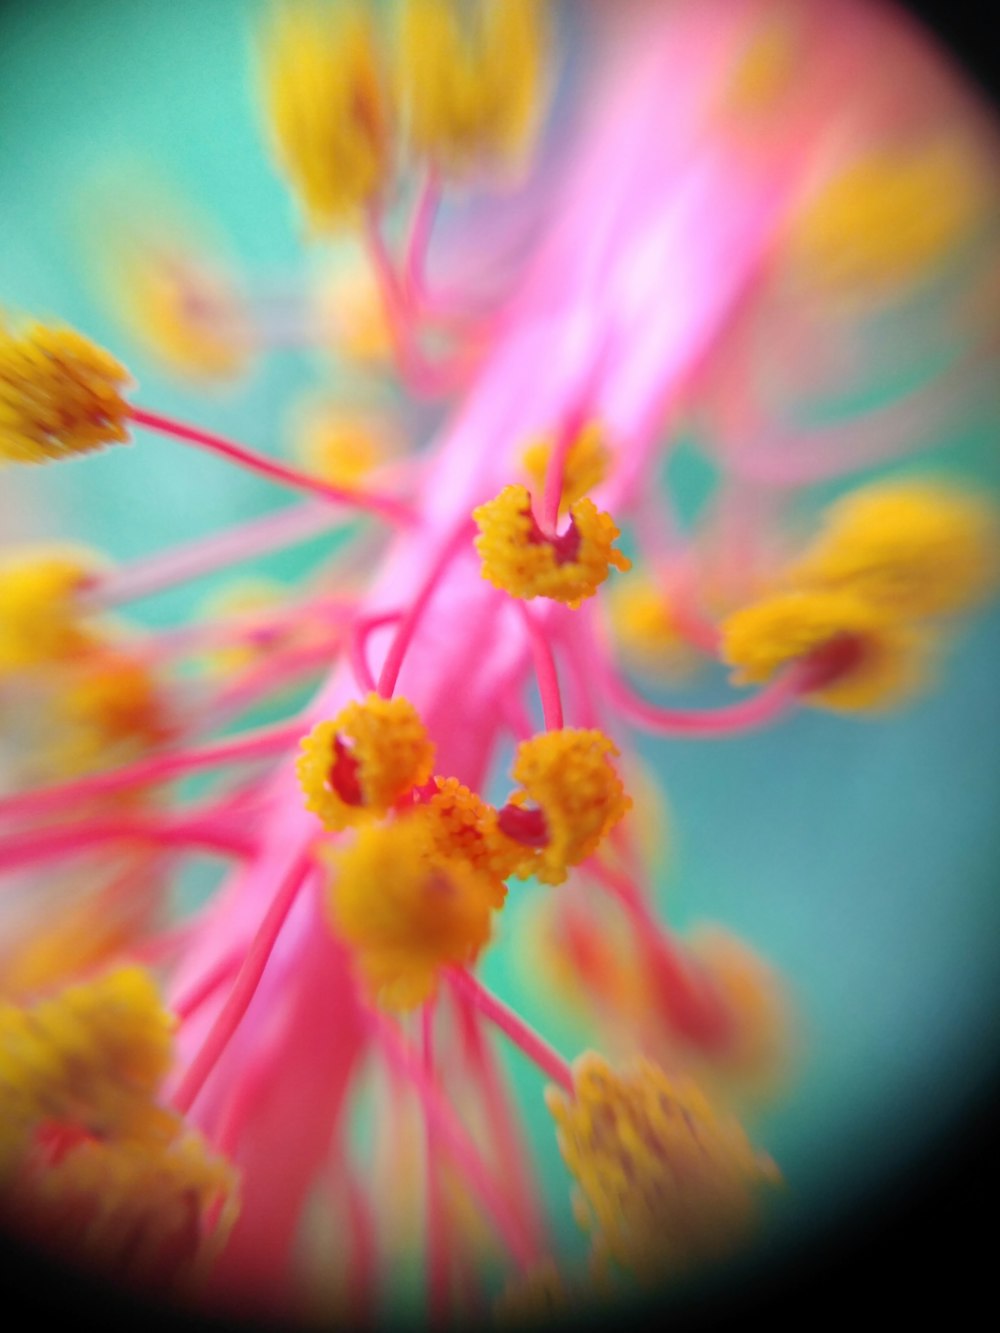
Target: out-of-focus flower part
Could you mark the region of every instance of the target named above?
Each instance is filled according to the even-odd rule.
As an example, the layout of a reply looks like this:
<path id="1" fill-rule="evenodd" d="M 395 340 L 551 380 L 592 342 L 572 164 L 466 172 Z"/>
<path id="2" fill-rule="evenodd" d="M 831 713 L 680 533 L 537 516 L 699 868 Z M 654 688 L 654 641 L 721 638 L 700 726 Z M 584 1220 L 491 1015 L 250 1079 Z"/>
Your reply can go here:
<path id="1" fill-rule="evenodd" d="M 587 1053 L 574 1063 L 574 1097 L 550 1089 L 546 1099 L 558 1127 L 559 1145 L 570 1171 L 578 1181 L 583 1212 L 599 1249 L 604 1247 L 617 1264 L 649 1283 L 662 1280 L 664 1270 L 683 1269 L 738 1249 L 754 1216 L 754 1196 L 759 1187 L 780 1180 L 775 1164 L 754 1150 L 737 1120 L 717 1112 L 691 1082 L 674 1082 L 649 1061 L 639 1062 L 629 1074 L 617 1074 L 601 1057 Z"/>
<path id="2" fill-rule="evenodd" d="M 620 534 L 612 518 L 584 497 L 569 507 L 569 527 L 557 536 L 545 536 L 532 511 L 530 492 L 521 485 L 509 485 L 495 498 L 472 513 L 480 531 L 475 543 L 482 560 L 482 576 L 505 592 L 527 600 L 542 596 L 575 607 L 593 594 L 608 577 L 611 567 L 627 571 L 631 561 L 612 545 Z"/>
<path id="3" fill-rule="evenodd" d="M 347 487 L 362 482 L 375 470 L 401 451 L 395 423 L 385 414 L 379 416 L 374 411 L 352 410 L 330 401 L 312 401 L 300 405 L 294 417 L 294 451 L 304 467 L 326 481 Z"/>
<path id="4" fill-rule="evenodd" d="M 121 392 L 129 383 L 128 373 L 116 359 L 74 331 L 34 324 L 18 334 L 0 325 L 0 459 L 19 462 L 41 463 L 68 455 L 87 453 L 113 443 L 126 442 L 128 407 Z"/>
<path id="5" fill-rule="evenodd" d="M 579 432 L 569 449 L 565 460 L 560 501 L 560 514 L 564 513 L 578 500 L 585 496 L 603 481 L 611 466 L 611 457 L 602 428 L 599 423 L 591 423 Z M 523 462 L 532 484 L 534 494 L 542 494 L 553 447 L 550 441 L 540 440 L 524 451 Z"/>
<path id="6" fill-rule="evenodd" d="M 105 563 L 98 555 L 85 550 L 54 546 L 22 549 L 7 556 L 0 565 L 0 673 L 24 671 L 39 665 L 68 661 L 98 643 L 92 624 L 82 615 L 77 594 L 87 587 Z"/>
<path id="7" fill-rule="evenodd" d="M 264 81 L 273 147 L 278 163 L 296 191 L 310 231 L 320 234 L 351 224 L 383 188 L 390 162 L 390 107 L 370 15 L 361 3 L 343 3 L 333 8 L 298 0 L 293 5 L 281 7 L 273 16 L 264 56 Z"/>
<path id="8" fill-rule="evenodd" d="M 544 1260 L 528 1273 L 508 1283 L 494 1305 L 494 1318 L 499 1327 L 526 1327 L 538 1326 L 571 1316 L 574 1304 L 573 1294 L 553 1260 Z"/>
<path id="9" fill-rule="evenodd" d="M 363 703 L 350 704 L 330 722 L 320 724 L 302 741 L 302 752 L 296 767 L 308 808 L 332 831 L 385 815 L 396 801 L 430 778 L 435 750 L 414 707 L 405 699 L 386 700 L 372 693 Z"/>
<path id="10" fill-rule="evenodd" d="M 522 157 L 538 122 L 545 75 L 546 22 L 544 0 L 510 0 L 500 5 L 491 0 L 474 0 L 465 6 L 453 0 L 403 0 L 400 24 L 398 61 L 400 100 L 408 141 L 415 154 L 424 155 L 445 174 L 460 176 L 475 168 Z"/>
<path id="11" fill-rule="evenodd" d="M 685 634 L 682 617 L 678 615 L 673 595 L 646 572 L 636 571 L 625 578 L 616 581 L 610 590 L 608 606 L 611 624 L 616 641 L 629 665 L 647 675 L 666 680 L 684 679 L 694 673 L 706 660 Z"/>

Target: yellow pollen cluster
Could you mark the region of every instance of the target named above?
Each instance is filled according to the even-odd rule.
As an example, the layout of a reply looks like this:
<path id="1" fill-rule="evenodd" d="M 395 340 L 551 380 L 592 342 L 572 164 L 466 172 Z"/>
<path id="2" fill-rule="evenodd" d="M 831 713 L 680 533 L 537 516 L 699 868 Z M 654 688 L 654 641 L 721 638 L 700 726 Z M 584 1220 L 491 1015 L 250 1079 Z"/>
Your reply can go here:
<path id="1" fill-rule="evenodd" d="M 792 232 L 792 252 L 809 274 L 827 286 L 849 287 L 863 292 L 912 282 L 945 259 L 966 236 L 983 209 L 984 193 L 979 170 L 959 145 L 943 140 L 908 151 L 881 149 L 858 158 L 829 182 L 806 210 Z"/>
<path id="2" fill-rule="evenodd" d="M 264 52 L 264 81 L 273 147 L 277 162 L 297 192 L 311 232 L 324 233 L 355 222 L 366 204 L 376 199 L 388 174 L 390 155 L 389 113 L 372 23 L 361 5 L 343 2 L 333 10 L 315 4 L 297 3 L 276 10 Z"/>
<path id="3" fill-rule="evenodd" d="M 32 324 L 19 336 L 0 326 L 0 460 L 37 464 L 75 454 L 83 454 L 128 438 L 126 424 L 130 409 L 121 392 L 130 383 L 127 371 L 109 354 L 73 330 Z"/>
<path id="4" fill-rule="evenodd" d="M 681 633 L 668 592 L 647 575 L 634 573 L 628 577 L 614 583 L 608 604 L 612 627 L 617 641 L 630 664 L 644 673 L 657 678 L 676 679 L 691 675 L 699 664 L 699 655 Z"/>
<path id="5" fill-rule="evenodd" d="M 320 401 L 304 404 L 297 414 L 294 426 L 294 445 L 296 454 L 307 470 L 330 484 L 347 487 L 357 486 L 378 466 L 400 450 L 390 421 L 359 411 L 345 411 L 342 406 L 333 402 Z"/>
<path id="6" fill-rule="evenodd" d="M 541 105 L 546 46 L 546 29 L 542 13 L 544 0 L 472 0 L 472 4 L 449 0 L 404 0 L 400 31 L 398 74 L 400 98 L 409 144 L 416 153 L 429 157 L 439 169 L 454 176 L 463 174 L 484 160 L 515 159 L 523 153 L 535 130 Z"/>
<path id="7" fill-rule="evenodd" d="M 413 816 L 359 830 L 352 845 L 334 857 L 336 876 L 330 895 L 331 917 L 336 931 L 353 950 L 361 977 L 378 1002 L 390 1008 L 409 1009 L 425 1001 L 434 991 L 439 967 L 472 964 L 490 937 L 492 911 L 496 905 L 496 887 L 493 878 L 474 869 L 466 859 L 442 856 L 421 820 Z"/>
<path id="8" fill-rule="evenodd" d="M 632 806 L 612 759 L 619 753 L 611 741 L 598 730 L 560 729 L 535 736 L 519 744 L 511 776 L 521 787 L 509 798 L 512 806 L 536 805 L 544 817 L 547 840 L 542 847 L 524 848 L 516 872 L 521 877 L 535 876 L 545 883 L 555 885 L 565 882 L 569 869 L 592 855 L 606 835 Z"/>
<path id="9" fill-rule="evenodd" d="M 717 1113 L 695 1084 L 672 1080 L 654 1064 L 641 1060 L 628 1075 L 615 1073 L 598 1055 L 588 1053 L 575 1061 L 573 1098 L 550 1087 L 546 1100 L 557 1125 L 560 1150 L 580 1189 L 580 1212 L 612 1259 L 644 1281 L 662 1281 L 666 1273 L 730 1254 L 740 1245 L 754 1221 L 755 1188 L 779 1180 L 775 1164 L 754 1150 L 737 1120 Z"/>
<path id="10" fill-rule="evenodd" d="M 876 484 L 840 499 L 826 515 L 823 532 L 792 573 L 796 581 L 849 590 L 901 618 L 916 618 L 963 611 L 980 601 L 996 587 L 1000 549 L 995 511 L 985 501 L 958 488 L 931 482 L 904 482 Z"/>
<path id="11" fill-rule="evenodd" d="M 630 569 L 630 561 L 612 545 L 620 532 L 609 515 L 598 510 L 589 499 L 581 499 L 570 507 L 570 526 L 567 532 L 551 540 L 540 531 L 531 509 L 531 496 L 524 486 L 510 484 L 494 499 L 474 510 L 473 517 L 480 531 L 474 543 L 482 561 L 482 577 L 511 595 L 527 600 L 542 596 L 575 607 L 593 594 L 608 577 L 611 565 L 622 571 Z"/>
<path id="12" fill-rule="evenodd" d="M 611 455 L 606 443 L 603 428 L 596 422 L 585 426 L 576 437 L 566 456 L 560 501 L 560 514 L 565 514 L 573 503 L 586 495 L 606 478 L 611 464 Z M 525 451 L 522 461 L 536 494 L 541 495 L 552 450 L 551 441 L 542 440 L 533 444 Z"/>
<path id="13" fill-rule="evenodd" d="M 197 1277 L 233 1220 L 234 1177 L 228 1165 L 213 1157 L 177 1115 L 156 1103 L 156 1092 L 170 1064 L 172 1017 L 163 1010 L 151 981 L 140 969 L 130 967 L 63 991 L 29 1009 L 0 1006 L 0 1170 L 6 1203 L 29 1233 L 77 1258 L 81 1254 L 120 1279 L 170 1284 Z M 206 1219 L 221 1210 L 211 1227 Z"/>
<path id="14" fill-rule="evenodd" d="M 921 641 L 911 628 L 898 623 L 870 603 L 852 593 L 809 587 L 774 594 L 734 613 L 723 625 L 722 658 L 735 668 L 733 680 L 740 684 L 764 682 L 780 669 L 808 658 L 816 668 L 815 683 L 807 686 L 808 698 L 836 710 L 855 711 L 889 706 L 912 692 L 920 682 Z"/>
<path id="15" fill-rule="evenodd" d="M 56 662 L 67 662 L 95 645 L 97 636 L 83 623 L 76 597 L 99 570 L 99 561 L 86 550 L 54 546 L 20 549 L 0 562 L 0 673 L 19 671 Z"/>
<path id="16" fill-rule="evenodd" d="M 319 817 L 327 829 L 334 831 L 384 816 L 395 802 L 416 786 L 426 783 L 432 772 L 434 749 L 415 707 L 403 698 L 384 699 L 372 692 L 364 702 L 349 704 L 331 721 L 318 724 L 302 741 L 296 770 L 307 808 Z"/>
<path id="17" fill-rule="evenodd" d="M 151 666 L 139 656 L 117 649 L 110 648 L 90 654 L 66 681 L 55 704 L 58 739 L 56 751 L 51 756 L 56 768 L 66 776 L 108 766 L 109 760 L 123 762 L 132 751 L 137 753 L 169 739 L 172 729 L 160 687 Z"/>
<path id="18" fill-rule="evenodd" d="M 505 895 L 503 883 L 515 869 L 524 851 L 499 831 L 497 810 L 454 778 L 434 778 L 437 790 L 430 800 L 416 808 L 412 817 L 423 821 L 437 851 L 442 855 L 460 859 L 494 882 L 497 896 L 496 907 L 502 906 Z"/>

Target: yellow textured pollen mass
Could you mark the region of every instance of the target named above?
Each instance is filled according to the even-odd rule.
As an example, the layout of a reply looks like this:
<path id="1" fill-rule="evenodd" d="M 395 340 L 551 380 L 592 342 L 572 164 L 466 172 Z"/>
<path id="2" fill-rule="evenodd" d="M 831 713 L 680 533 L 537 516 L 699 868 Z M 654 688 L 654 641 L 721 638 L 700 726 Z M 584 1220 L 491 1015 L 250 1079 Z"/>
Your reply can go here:
<path id="1" fill-rule="evenodd" d="M 129 408 L 121 392 L 131 382 L 128 373 L 117 360 L 79 333 L 69 329 L 33 324 L 18 335 L 0 325 L 0 461 L 39 463 L 90 452 L 116 442 L 126 442 Z"/>
<path id="2" fill-rule="evenodd" d="M 99 559 L 86 550 L 55 546 L 17 549 L 0 561 L 0 673 L 69 661 L 97 645 L 97 632 L 86 625 L 76 597 L 101 568 Z"/>
<path id="3" fill-rule="evenodd" d="M 523 878 L 534 876 L 551 886 L 564 882 L 570 869 L 594 853 L 606 835 L 632 806 L 612 759 L 619 754 L 612 742 L 598 730 L 559 729 L 535 736 L 519 744 L 511 776 L 521 787 L 510 797 L 511 806 L 524 806 L 531 802 L 545 817 L 546 843 L 541 847 L 524 848 L 516 873 Z"/>
<path id="4" fill-rule="evenodd" d="M 986 203 L 981 173 L 959 144 L 943 140 L 908 151 L 880 149 L 859 157 L 829 181 L 795 225 L 790 237 L 793 256 L 823 285 L 877 290 L 910 283 L 944 260 L 971 231 Z"/>
<path id="5" fill-rule="evenodd" d="M 342 3 L 332 9 L 309 3 L 295 3 L 276 10 L 264 51 L 265 96 L 274 155 L 296 192 L 311 232 L 322 234 L 356 222 L 366 204 L 375 199 L 387 180 L 391 157 L 390 114 L 371 17 L 359 3 Z"/>
<path id="6" fill-rule="evenodd" d="M 472 516 L 480 530 L 474 544 L 482 560 L 482 576 L 495 586 L 523 600 L 544 597 L 575 607 L 593 594 L 608 577 L 611 565 L 621 571 L 631 568 L 630 561 L 612 545 L 620 534 L 611 516 L 598 510 L 591 500 L 584 498 L 571 505 L 569 531 L 554 539 L 547 538 L 540 530 L 532 512 L 530 494 L 524 486 L 510 484 L 494 499 L 474 510 Z"/>
<path id="7" fill-rule="evenodd" d="M 348 704 L 334 720 L 318 724 L 303 740 L 296 770 L 307 808 L 319 817 L 326 828 L 334 831 L 384 816 L 393 804 L 413 788 L 428 781 L 433 768 L 434 747 L 415 708 L 404 698 L 385 699 L 372 692 L 364 702 Z"/>
<path id="8" fill-rule="evenodd" d="M 336 876 L 329 895 L 331 918 L 338 935 L 352 948 L 361 977 L 378 1002 L 387 1007 L 408 1010 L 433 995 L 440 966 L 472 964 L 488 940 L 496 897 L 494 880 L 462 859 L 441 855 L 420 819 L 409 817 L 359 830 L 352 845 L 334 857 Z"/>
<path id="9" fill-rule="evenodd" d="M 804 588 L 770 595 L 734 613 L 723 623 L 721 656 L 734 669 L 733 679 L 738 685 L 768 681 L 781 668 L 806 659 L 817 666 L 817 683 L 805 691 L 804 698 L 832 709 L 854 711 L 884 708 L 905 700 L 921 682 L 925 642 L 910 626 L 900 623 L 871 602 L 850 593 L 820 588 Z"/>
<path id="10" fill-rule="evenodd" d="M 439 854 L 460 859 L 494 882 L 496 893 L 495 907 L 502 907 L 505 897 L 504 881 L 512 874 L 524 851 L 502 834 L 499 828 L 497 810 L 456 779 L 438 777 L 433 780 L 437 790 L 429 800 L 416 808 L 410 817 L 420 819 Z"/>
<path id="11" fill-rule="evenodd" d="M 926 482 L 877 483 L 838 500 L 826 516 L 824 530 L 793 572 L 793 579 L 854 592 L 896 616 L 917 618 L 958 612 L 975 605 L 995 589 L 1000 568 L 997 515 L 989 503 L 956 487 Z"/>
<path id="12" fill-rule="evenodd" d="M 404 0 L 399 34 L 398 83 L 409 143 L 416 152 L 430 158 L 440 171 L 459 176 L 480 163 L 520 159 L 532 139 L 541 109 L 547 46 L 542 0 L 473 0 L 472 4 L 460 4 L 453 0 Z"/>
<path id="13" fill-rule="evenodd" d="M 607 475 L 611 464 L 611 455 L 606 443 L 603 429 L 599 423 L 590 423 L 579 432 L 566 456 L 560 501 L 560 515 L 565 514 L 573 503 L 582 498 L 603 481 Z M 537 495 L 542 493 L 553 444 L 548 440 L 539 440 L 525 450 L 522 461 Z"/>
<path id="14" fill-rule="evenodd" d="M 760 1185 L 776 1183 L 780 1176 L 770 1159 L 755 1152 L 737 1119 L 718 1114 L 695 1084 L 670 1078 L 654 1064 L 640 1060 L 628 1074 L 618 1074 L 598 1056 L 588 1052 L 574 1063 L 574 1097 L 549 1087 L 545 1098 L 556 1123 L 560 1150 L 579 1187 L 579 1214 L 616 1263 L 647 1282 L 661 1281 L 666 1274 L 733 1253 L 745 1239 L 755 1217 L 755 1191 Z"/>

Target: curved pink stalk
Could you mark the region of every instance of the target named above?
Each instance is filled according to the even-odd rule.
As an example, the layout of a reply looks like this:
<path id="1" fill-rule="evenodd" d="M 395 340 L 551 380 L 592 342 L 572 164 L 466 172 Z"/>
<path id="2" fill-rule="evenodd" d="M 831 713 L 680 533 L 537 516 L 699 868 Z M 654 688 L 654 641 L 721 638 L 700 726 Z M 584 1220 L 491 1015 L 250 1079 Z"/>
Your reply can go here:
<path id="1" fill-rule="evenodd" d="M 555 660 L 550 643 L 543 629 L 526 605 L 518 600 L 518 607 L 527 631 L 532 653 L 545 726 L 549 730 L 560 730 L 563 726 L 563 709 Z"/>
<path id="2" fill-rule="evenodd" d="M 523 1020 L 479 983 L 467 970 L 449 967 L 444 969 L 451 983 L 459 994 L 463 998 L 499 1029 L 514 1045 L 545 1073 L 567 1091 L 572 1093 L 574 1089 L 571 1066 L 550 1045 Z"/>
<path id="3" fill-rule="evenodd" d="M 281 484 L 320 496 L 339 505 L 349 506 L 373 513 L 395 524 L 408 525 L 414 521 L 416 515 L 409 507 L 395 497 L 335 486 L 249 450 L 214 433 L 195 428 L 133 405 L 130 409 L 131 420 L 136 424 L 216 454 Z"/>
<path id="4" fill-rule="evenodd" d="M 188 1112 L 238 1027 L 255 994 L 281 929 L 298 894 L 309 877 L 313 864 L 311 851 L 307 850 L 292 863 L 283 882 L 277 890 L 236 978 L 231 994 L 216 1019 L 205 1041 L 187 1070 L 173 1096 L 174 1105 L 183 1115 Z"/>
<path id="5" fill-rule="evenodd" d="M 229 857 L 245 858 L 253 855 L 256 849 L 255 840 L 246 834 L 202 816 L 186 819 L 161 820 L 139 817 L 87 822 L 52 828 L 38 829 L 0 839 L 0 872 L 16 870 L 79 854 L 109 843 L 151 844 L 158 847 L 214 853 Z"/>
<path id="6" fill-rule="evenodd" d="M 400 611 L 392 611 L 359 619 L 355 625 L 348 644 L 348 657 L 354 675 L 362 691 L 373 692 L 376 688 L 376 682 L 368 662 L 366 651 L 369 636 L 378 629 L 397 622 L 402 619 L 404 613 Z"/>
<path id="7" fill-rule="evenodd" d="M 0 816 L 36 814 L 76 802 L 233 762 L 248 762 L 281 754 L 296 744 L 306 730 L 301 722 L 293 721 L 262 728 L 220 742 L 152 755 L 116 769 L 91 774 L 75 780 L 0 798 Z"/>

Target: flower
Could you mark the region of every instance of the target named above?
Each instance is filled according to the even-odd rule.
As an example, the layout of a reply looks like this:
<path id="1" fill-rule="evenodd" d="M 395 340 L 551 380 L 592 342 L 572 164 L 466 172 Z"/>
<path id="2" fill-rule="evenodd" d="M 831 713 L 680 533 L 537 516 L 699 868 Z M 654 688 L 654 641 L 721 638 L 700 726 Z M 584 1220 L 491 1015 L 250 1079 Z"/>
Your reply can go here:
<path id="1" fill-rule="evenodd" d="M 16 462 L 42 463 L 68 455 L 87 453 L 129 439 L 126 425 L 129 409 L 121 391 L 129 384 L 128 374 L 119 362 L 80 334 L 66 328 L 50 328 L 36 322 L 17 334 L 0 325 L 0 459 Z"/>

